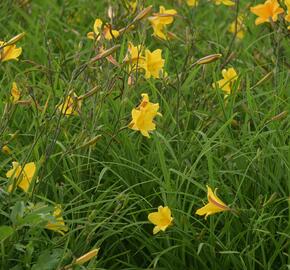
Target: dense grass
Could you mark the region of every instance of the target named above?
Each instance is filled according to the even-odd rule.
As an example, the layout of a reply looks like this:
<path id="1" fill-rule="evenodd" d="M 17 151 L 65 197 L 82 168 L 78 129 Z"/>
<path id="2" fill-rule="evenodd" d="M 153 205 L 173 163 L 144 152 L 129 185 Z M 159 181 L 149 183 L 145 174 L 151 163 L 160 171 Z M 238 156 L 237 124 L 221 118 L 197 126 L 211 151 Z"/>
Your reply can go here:
<path id="1" fill-rule="evenodd" d="M 21 32 L 26 32 L 26 36 L 16 44 L 24 49 L 19 62 L 11 61 L 0 64 L 1 89 L 0 94 L 0 147 L 7 142 L 12 151 L 11 155 L 0 154 L 1 211 L 0 224 L 13 227 L 13 235 L 1 241 L 0 269 L 48 269 L 60 269 L 93 248 L 100 247 L 99 255 L 80 269 L 290 269 L 289 245 L 290 219 L 289 205 L 290 167 L 289 81 L 289 37 L 282 18 L 272 29 L 270 24 L 254 26 L 255 16 L 249 12 L 249 6 L 256 5 L 255 1 L 240 1 L 239 10 L 203 1 L 195 8 L 188 7 L 184 1 L 142 1 L 138 9 L 153 4 L 155 12 L 160 4 L 176 9 L 179 15 L 171 29 L 179 38 L 169 42 L 153 39 L 151 25 L 145 20 L 137 24 L 134 30 L 113 41 L 106 41 L 105 46 L 109 48 L 116 44 L 122 45 L 113 55 L 120 64 L 126 53 L 128 41 L 145 45 L 152 50 L 161 48 L 166 62 L 167 79 L 146 79 L 140 73 L 134 85 L 127 85 L 128 75 L 124 67 L 120 68 L 103 59 L 82 70 L 82 65 L 97 54 L 92 41 L 86 38 L 96 17 L 108 22 L 107 9 L 110 2 L 115 12 L 113 24 L 117 30 L 129 24 L 137 14 L 128 14 L 121 1 L 79 0 L 68 1 L 36 0 L 20 8 L 16 1 L 3 0 L 0 4 L 0 40 L 7 40 Z M 159 102 L 162 117 L 156 118 L 157 129 L 148 139 L 126 127 L 131 119 L 131 110 L 139 103 L 141 93 L 148 93 L 153 102 Z M 15 159 L 21 163 L 36 161 L 38 180 L 31 193 L 25 193 L 19 189 L 11 193 L 7 192 L 7 179 L 5 175 Z M 205 219 L 194 214 L 206 201 L 206 184 L 218 189 L 219 196 L 236 211 L 221 213 Z M 72 90 L 81 95 L 89 91 L 98 86 L 97 94 L 85 99 L 79 116 L 65 117 L 57 113 L 56 106 Z M 152 233 L 153 225 L 148 222 L 147 215 L 160 205 L 168 205 L 172 210 L 174 225 L 153 237 Z M 225 103 L 222 91 L 213 88 L 212 83 L 220 78 L 223 67 L 234 67 L 240 76 L 234 92 Z M 62 205 L 64 219 L 70 230 L 64 235 L 46 230 L 43 218 L 53 207 L 55 203 Z M 233 40 L 233 34 L 228 32 L 228 25 L 236 19 L 237 11 L 245 14 L 246 35 L 242 41 Z M 10 100 L 10 87 L 15 80 L 23 94 L 23 98 L 32 100 L 30 105 L 13 105 Z M 223 56 L 219 61 L 203 66 L 191 66 L 198 58 L 220 52 Z M 28 210 L 29 203 L 42 203 L 49 206 L 40 210 Z M 86 142 L 101 134 L 95 146 L 87 146 Z M 10 135 L 16 132 L 17 136 L 13 140 Z"/>

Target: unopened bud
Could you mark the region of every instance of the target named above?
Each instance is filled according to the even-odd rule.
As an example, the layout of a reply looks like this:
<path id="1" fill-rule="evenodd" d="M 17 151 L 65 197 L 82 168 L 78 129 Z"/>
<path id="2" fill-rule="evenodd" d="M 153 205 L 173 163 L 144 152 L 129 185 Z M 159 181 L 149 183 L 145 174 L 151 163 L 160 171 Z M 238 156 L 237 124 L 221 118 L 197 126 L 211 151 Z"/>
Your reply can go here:
<path id="1" fill-rule="evenodd" d="M 137 14 L 138 15 L 134 18 L 133 22 L 139 21 L 146 17 L 152 10 L 152 5 L 149 6 L 141 11 L 141 12 Z"/>
<path id="2" fill-rule="evenodd" d="M 119 46 L 121 45 L 116 45 L 111 48 L 103 51 L 99 54 L 90 60 L 90 63 L 93 63 L 99 60 L 107 57 L 112 54 L 121 47 Z"/>
<path id="3" fill-rule="evenodd" d="M 15 36 L 11 39 L 4 45 L 8 46 L 6 45 L 12 45 L 19 41 L 20 40 L 25 36 L 25 32 L 21 33 Z"/>
<path id="4" fill-rule="evenodd" d="M 90 260 L 94 257 L 97 256 L 98 252 L 99 252 L 99 248 L 95 249 L 85 254 L 77 259 L 76 260 L 74 263 L 76 265 L 82 265 Z"/>
<path id="5" fill-rule="evenodd" d="M 222 57 L 222 54 L 213 54 L 211 55 L 206 56 L 202 58 L 201 58 L 194 63 L 200 65 L 207 64 L 211 63 L 215 61 L 216 61 Z"/>

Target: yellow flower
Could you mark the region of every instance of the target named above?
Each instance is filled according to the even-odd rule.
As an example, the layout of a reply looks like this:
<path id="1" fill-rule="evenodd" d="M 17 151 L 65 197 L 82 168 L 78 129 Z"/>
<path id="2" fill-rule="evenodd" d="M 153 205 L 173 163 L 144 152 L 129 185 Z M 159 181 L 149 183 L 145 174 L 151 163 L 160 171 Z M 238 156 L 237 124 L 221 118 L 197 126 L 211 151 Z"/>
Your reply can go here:
<path id="1" fill-rule="evenodd" d="M 260 4 L 256 6 L 250 8 L 251 12 L 258 16 L 259 17 L 255 20 L 255 24 L 258 25 L 263 23 L 272 21 L 275 22 L 278 20 L 278 15 L 284 12 L 283 8 L 281 8 L 277 0 L 267 0 L 264 4 Z"/>
<path id="2" fill-rule="evenodd" d="M 93 257 L 97 256 L 98 252 L 99 252 L 100 248 L 96 248 L 98 249 L 91 250 L 91 251 L 76 259 L 77 260 L 73 263 L 76 265 L 82 265 L 93 258 Z"/>
<path id="3" fill-rule="evenodd" d="M 16 82 L 14 82 L 12 83 L 11 96 L 13 103 L 15 103 L 20 99 L 21 93 L 19 90 L 17 85 Z"/>
<path id="4" fill-rule="evenodd" d="M 67 96 L 64 102 L 57 106 L 58 110 L 64 115 L 68 116 L 73 115 L 77 115 L 81 108 L 81 100 L 79 100 L 77 95 L 74 93 L 68 96 Z"/>
<path id="5" fill-rule="evenodd" d="M 105 25 L 103 30 L 103 34 L 106 40 L 111 40 L 111 39 L 119 37 L 120 34 L 119 31 L 115 30 L 112 29 L 111 25 Z"/>
<path id="6" fill-rule="evenodd" d="M 130 0 L 127 2 L 127 6 L 131 13 L 134 14 L 136 12 L 138 3 L 138 0 Z"/>
<path id="7" fill-rule="evenodd" d="M 151 50 L 146 49 L 145 54 L 145 62 L 143 66 L 142 67 L 144 68 L 145 72 L 145 78 L 149 79 L 152 75 L 155 78 L 159 78 L 163 73 L 163 69 L 165 61 L 166 60 L 162 59 L 162 50 L 160 49 L 158 49 L 152 52 L 149 51 Z"/>
<path id="8" fill-rule="evenodd" d="M 15 44 L 9 45 L 4 45 L 7 44 L 3 41 L 0 41 L 0 61 L 3 62 L 11 60 L 17 60 L 18 62 L 18 57 L 20 56 L 22 52 L 22 48 L 17 48 Z"/>
<path id="9" fill-rule="evenodd" d="M 8 146 L 9 145 L 4 145 L 2 148 L 2 152 L 7 155 L 10 155 L 12 151 L 11 150 Z"/>
<path id="10" fill-rule="evenodd" d="M 142 45 L 140 45 L 134 46 L 134 44 L 130 42 L 128 44 L 128 48 L 127 53 L 123 61 L 124 63 L 128 63 L 130 66 L 130 71 L 133 70 L 140 69 L 138 68 L 143 68 L 145 63 L 145 57 L 141 54 L 143 54 Z"/>
<path id="11" fill-rule="evenodd" d="M 218 5 L 223 4 L 227 6 L 231 6 L 235 5 L 235 2 L 234 2 L 230 0 L 214 0 L 216 5 Z"/>
<path id="12" fill-rule="evenodd" d="M 47 229 L 58 232 L 59 233 L 63 235 L 64 235 L 64 233 L 68 231 L 68 227 L 65 224 L 64 220 L 62 216 L 62 209 L 60 205 L 56 205 L 54 209 L 53 215 L 55 219 L 55 221 L 54 222 L 50 222 L 46 225 L 46 229 Z"/>
<path id="13" fill-rule="evenodd" d="M 215 83 L 213 83 L 213 88 L 217 84 L 219 88 L 223 90 L 227 95 L 231 94 L 232 90 L 232 87 L 234 83 L 238 78 L 237 72 L 236 72 L 234 68 L 231 68 L 227 69 L 223 69 L 222 71 L 223 79 L 220 80 Z"/>
<path id="14" fill-rule="evenodd" d="M 94 23 L 94 31 L 92 32 L 87 33 L 87 38 L 95 40 L 94 39 L 100 40 L 100 35 L 103 34 L 104 38 L 108 40 L 110 40 L 114 38 L 116 38 L 120 35 L 119 31 L 115 30 L 114 31 L 108 23 L 108 25 L 104 25 L 103 30 L 102 29 L 103 22 L 99 19 L 96 19 Z"/>
<path id="15" fill-rule="evenodd" d="M 192 6 L 197 6 L 198 4 L 198 0 L 187 0 L 187 5 Z"/>
<path id="16" fill-rule="evenodd" d="M 153 234 L 157 234 L 160 231 L 164 231 L 166 230 L 168 226 L 172 225 L 173 219 L 173 218 L 171 215 L 171 211 L 169 207 L 165 206 L 166 207 L 160 206 L 158 208 L 158 212 L 154 212 L 149 214 L 148 216 L 148 220 L 155 225 L 154 229 L 153 230 Z"/>
<path id="17" fill-rule="evenodd" d="M 173 9 L 166 10 L 164 7 L 165 6 L 160 6 L 159 11 L 159 13 L 155 13 L 153 16 L 148 18 L 151 23 L 154 32 L 153 35 L 165 40 L 167 39 L 167 37 L 165 33 L 164 33 L 166 25 L 173 23 L 174 19 L 174 15 L 178 14 L 177 13 L 177 11 Z"/>
<path id="18" fill-rule="evenodd" d="M 93 40 L 97 38 L 99 39 L 100 37 L 100 32 L 103 24 L 102 20 L 98 19 L 96 19 L 94 23 L 94 28 L 93 26 L 94 31 L 92 32 L 87 33 L 87 38 L 92 39 L 93 39 Z"/>
<path id="19" fill-rule="evenodd" d="M 285 20 L 288 22 L 290 22 L 290 0 L 285 0 L 285 4 L 287 8 L 287 13 L 285 17 Z M 290 30 L 290 26 L 288 26 L 288 30 Z"/>
<path id="20" fill-rule="evenodd" d="M 24 192 L 28 192 L 29 189 L 33 178 L 35 174 L 36 170 L 36 166 L 34 162 L 32 162 L 25 164 L 23 168 L 18 162 L 12 162 L 12 169 L 11 169 L 6 173 L 6 177 L 12 180 L 12 182 L 8 187 L 8 191 L 11 192 L 13 188 L 14 187 L 19 186 Z M 15 184 L 14 181 L 18 181 Z"/>
<path id="21" fill-rule="evenodd" d="M 238 16 L 237 23 L 237 30 L 236 27 L 236 21 L 232 22 L 229 27 L 229 32 L 234 33 L 237 31 L 236 37 L 239 39 L 243 39 L 245 34 L 244 29 L 244 23 L 243 25 L 244 17 L 242 16 Z"/>
<path id="22" fill-rule="evenodd" d="M 207 204 L 203 207 L 197 210 L 196 213 L 198 215 L 205 215 L 205 218 L 207 218 L 207 216 L 217 213 L 230 210 L 230 208 L 222 201 L 218 198 L 216 194 L 216 189 L 214 193 L 211 188 L 208 185 L 207 187 L 207 192 L 208 204 Z"/>
<path id="23" fill-rule="evenodd" d="M 130 122 L 129 127 L 130 128 L 137 131 L 140 131 L 142 135 L 149 138 L 149 131 L 152 131 L 156 129 L 156 125 L 153 121 L 156 115 L 160 115 L 162 114 L 158 113 L 159 108 L 159 104 L 157 103 L 153 103 L 149 102 L 149 99 L 148 94 L 142 94 L 142 100 L 139 106 L 138 107 L 133 109 L 131 113 L 132 117 L 132 121 Z"/>

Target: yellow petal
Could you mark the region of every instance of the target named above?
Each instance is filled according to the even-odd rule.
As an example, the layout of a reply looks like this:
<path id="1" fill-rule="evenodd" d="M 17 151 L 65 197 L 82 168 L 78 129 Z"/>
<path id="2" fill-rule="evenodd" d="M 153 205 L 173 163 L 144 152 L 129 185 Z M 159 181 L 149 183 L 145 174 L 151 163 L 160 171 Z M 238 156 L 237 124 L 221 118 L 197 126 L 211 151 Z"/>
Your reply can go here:
<path id="1" fill-rule="evenodd" d="M 156 226 L 153 228 L 153 233 L 154 235 L 158 233 L 160 231 L 160 227 Z"/>

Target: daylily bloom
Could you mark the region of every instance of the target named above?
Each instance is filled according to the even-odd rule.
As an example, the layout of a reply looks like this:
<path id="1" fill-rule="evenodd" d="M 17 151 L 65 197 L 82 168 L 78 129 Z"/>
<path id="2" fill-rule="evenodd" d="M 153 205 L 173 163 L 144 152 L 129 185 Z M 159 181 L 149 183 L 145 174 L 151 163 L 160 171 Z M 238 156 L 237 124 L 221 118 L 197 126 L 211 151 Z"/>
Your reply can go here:
<path id="1" fill-rule="evenodd" d="M 8 43 L 3 42 L 5 41 L 0 41 L 0 62 L 2 62 L 12 60 L 17 60 L 18 62 L 18 57 L 20 56 L 22 52 L 22 48 L 17 48 L 15 44 L 9 45 L 4 45 Z"/>
<path id="2" fill-rule="evenodd" d="M 58 110 L 63 114 L 67 116 L 74 115 L 78 115 L 78 111 L 80 111 L 81 105 L 81 100 L 78 99 L 78 96 L 74 93 L 71 95 L 67 96 L 64 102 L 57 106 Z"/>
<path id="3" fill-rule="evenodd" d="M 130 128 L 137 131 L 140 131 L 142 135 L 149 138 L 149 131 L 152 131 L 156 129 L 156 125 L 153 121 L 156 115 L 162 115 L 158 112 L 159 108 L 159 104 L 157 103 L 151 103 L 149 100 L 148 94 L 142 94 L 142 100 L 139 106 L 138 107 L 133 109 L 131 113 L 132 117 L 132 121 L 130 122 L 129 127 Z"/>
<path id="4" fill-rule="evenodd" d="M 21 96 L 21 92 L 20 92 L 16 83 L 17 82 L 14 82 L 12 83 L 11 96 L 13 103 L 15 103 L 19 100 Z"/>
<path id="5" fill-rule="evenodd" d="M 243 25 L 244 17 L 242 16 L 238 16 L 237 22 L 237 26 L 236 23 L 236 21 L 232 22 L 229 27 L 229 32 L 234 33 L 236 32 L 236 37 L 239 39 L 243 39 L 245 34 L 244 27 L 245 29 L 244 23 Z"/>
<path id="6" fill-rule="evenodd" d="M 144 68 L 145 60 L 145 56 L 143 56 L 143 52 L 142 45 L 140 45 L 134 46 L 134 44 L 130 42 L 128 44 L 128 48 L 127 53 L 123 61 L 124 63 L 128 63 L 130 66 L 130 71 L 133 70 L 139 69 L 140 68 Z"/>
<path id="7" fill-rule="evenodd" d="M 165 61 L 166 60 L 162 59 L 162 50 L 160 49 L 158 49 L 152 52 L 149 51 L 151 50 L 146 49 L 145 54 L 145 62 L 143 66 L 142 66 L 145 70 L 145 78 L 149 79 L 152 75 L 155 78 L 159 78 L 163 73 L 163 69 Z"/>
<path id="8" fill-rule="evenodd" d="M 50 222 L 46 225 L 46 229 L 47 229 L 58 232 L 59 233 L 63 235 L 64 235 L 64 233 L 68 231 L 68 227 L 65 224 L 64 220 L 62 216 L 62 209 L 60 205 L 56 205 L 54 209 L 53 215 L 55 219 L 55 221 L 54 222 Z"/>
<path id="9" fill-rule="evenodd" d="M 205 215 L 205 219 L 206 218 L 210 215 L 214 215 L 213 214 L 225 211 L 229 211 L 230 209 L 224 202 L 217 197 L 216 192 L 216 188 L 214 193 L 211 188 L 208 185 L 207 187 L 207 192 L 208 204 L 197 210 L 196 213 L 198 215 Z"/>
<path id="10" fill-rule="evenodd" d="M 220 80 L 215 83 L 213 83 L 213 87 L 217 86 L 216 85 L 216 83 L 218 87 L 224 91 L 226 95 L 227 95 L 231 94 L 233 85 L 234 83 L 238 78 L 237 72 L 236 72 L 234 68 L 231 68 L 227 69 L 223 69 L 222 71 L 223 79 Z"/>
<path id="11" fill-rule="evenodd" d="M 285 0 L 285 4 L 287 8 L 287 13 L 285 17 L 285 20 L 288 22 L 290 22 L 290 0 Z M 289 31 L 290 30 L 290 26 L 288 26 Z"/>
<path id="12" fill-rule="evenodd" d="M 258 16 L 259 17 L 255 20 L 255 24 L 258 25 L 263 23 L 272 21 L 275 22 L 278 20 L 278 15 L 284 12 L 283 8 L 281 8 L 277 0 L 267 0 L 264 4 L 260 4 L 256 6 L 250 8 L 251 12 Z"/>
<path id="13" fill-rule="evenodd" d="M 174 19 L 174 15 L 178 14 L 177 13 L 177 11 L 173 9 L 166 10 L 164 7 L 165 6 L 160 6 L 159 11 L 159 13 L 155 13 L 153 16 L 148 18 L 151 23 L 154 32 L 153 35 L 165 40 L 167 39 L 166 33 L 164 33 L 166 25 L 173 23 Z"/>
<path id="14" fill-rule="evenodd" d="M 116 38 L 120 35 L 119 31 L 115 30 L 112 29 L 111 25 L 107 24 L 106 23 L 102 28 L 103 24 L 102 20 L 98 19 L 96 19 L 94 23 L 94 31 L 92 32 L 87 33 L 87 38 L 95 40 L 93 39 L 95 39 L 99 40 L 101 36 L 102 33 L 103 35 L 106 40 L 110 40 L 114 38 Z"/>
<path id="15" fill-rule="evenodd" d="M 187 0 L 187 4 L 190 6 L 197 6 L 198 4 L 198 0 Z"/>
<path id="16" fill-rule="evenodd" d="M 14 187 L 19 186 L 24 192 L 28 192 L 29 189 L 36 171 L 36 166 L 34 162 L 32 162 L 25 164 L 23 168 L 18 162 L 12 162 L 12 169 L 11 169 L 6 173 L 6 177 L 13 181 L 12 182 L 8 187 L 8 191 L 11 192 Z"/>
<path id="17" fill-rule="evenodd" d="M 214 0 L 216 5 L 218 5 L 223 4 L 227 6 L 231 6 L 235 5 L 235 2 L 234 2 L 230 0 Z"/>
<path id="18" fill-rule="evenodd" d="M 82 265 L 90 260 L 94 257 L 97 256 L 98 252 L 99 252 L 100 248 L 96 248 L 98 249 L 94 249 L 78 258 L 76 260 L 74 263 L 76 265 Z"/>
<path id="19" fill-rule="evenodd" d="M 153 232 L 154 235 L 158 233 L 160 231 L 164 231 L 166 230 L 168 226 L 172 225 L 173 219 L 173 218 L 171 215 L 171 211 L 169 207 L 168 206 L 162 207 L 164 206 L 159 206 L 158 208 L 158 212 L 154 212 L 149 214 L 148 216 L 148 220 L 155 225 Z"/>

